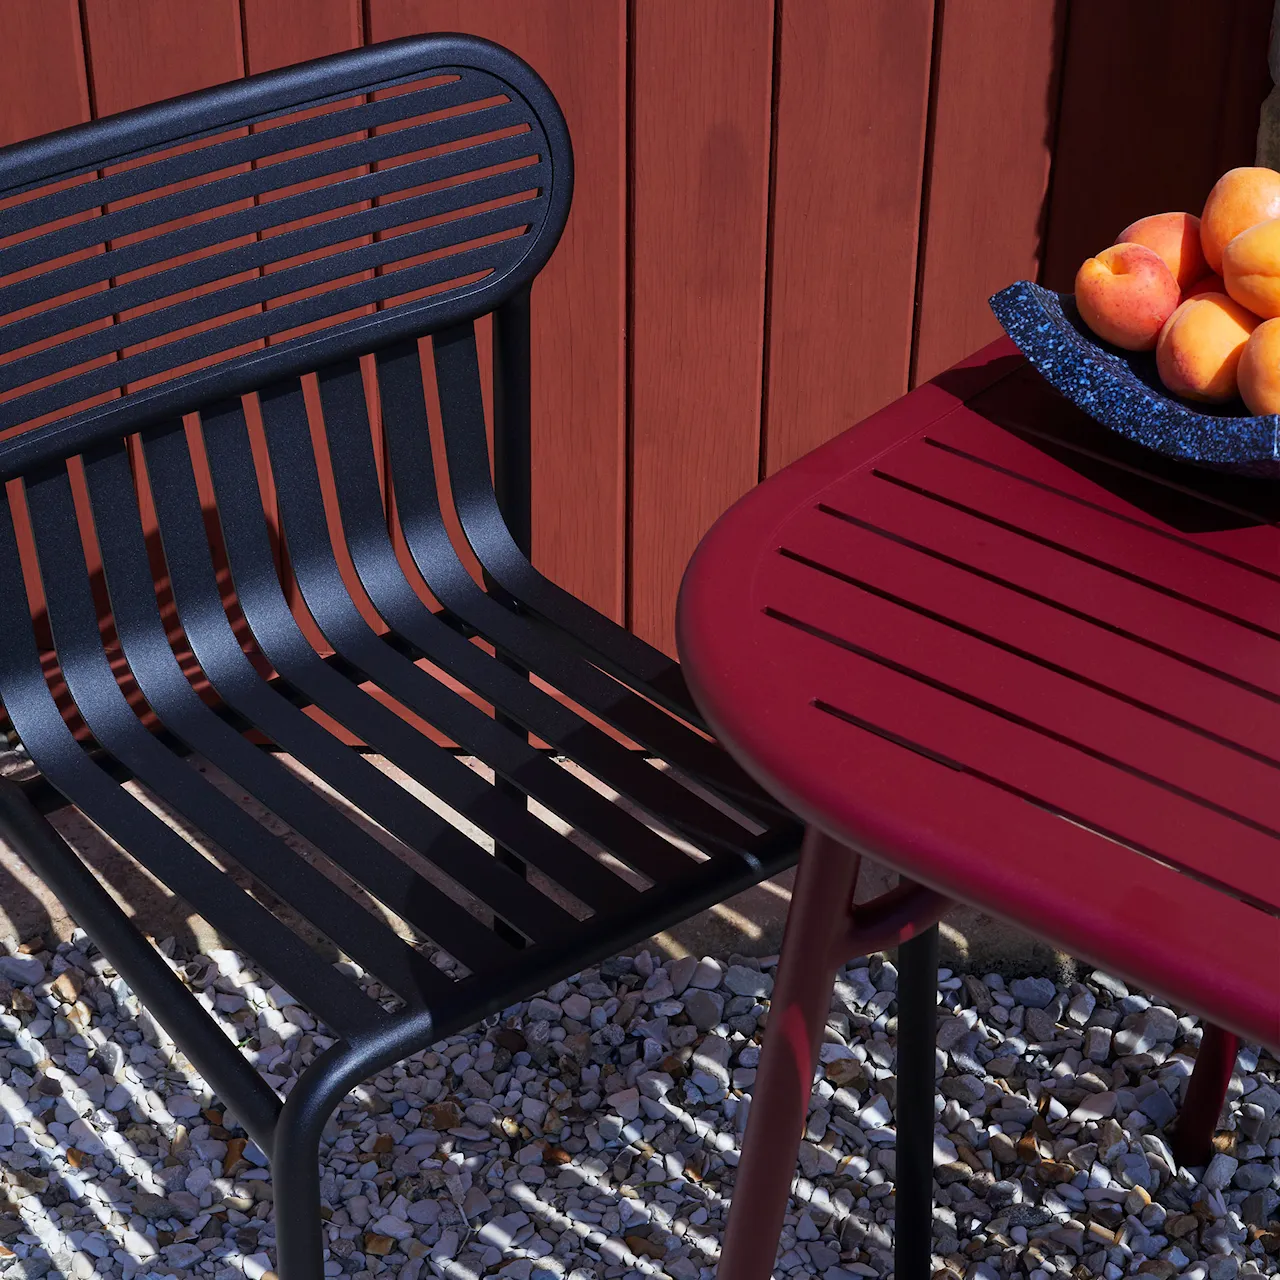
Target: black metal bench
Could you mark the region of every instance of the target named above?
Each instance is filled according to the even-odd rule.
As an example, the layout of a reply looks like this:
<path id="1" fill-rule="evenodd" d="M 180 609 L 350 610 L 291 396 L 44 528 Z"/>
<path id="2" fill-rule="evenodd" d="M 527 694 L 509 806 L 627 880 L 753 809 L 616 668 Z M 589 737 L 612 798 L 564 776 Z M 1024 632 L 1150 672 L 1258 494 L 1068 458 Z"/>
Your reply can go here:
<path id="1" fill-rule="evenodd" d="M 400 40 L 235 83 L 0 150 L 0 433 L 0 476 L 10 485 L 0 511 L 0 700 L 39 777 L 0 783 L 0 829 L 72 913 L 272 1160 L 280 1271 L 285 1280 L 322 1274 L 318 1144 L 329 1113 L 348 1090 L 383 1067 L 790 864 L 800 831 L 704 734 L 675 663 L 543 578 L 529 563 L 529 287 L 563 231 L 573 188 L 570 143 L 561 112 L 538 76 L 506 50 L 469 37 Z M 339 1036 L 281 1103 L 43 815 L 71 803 Z M 433 470 L 423 359 L 434 371 L 452 504 L 485 578 L 473 579 L 450 537 Z M 20 554 L 20 538 L 34 542 L 55 661 L 74 706 L 54 700 Z M 440 816 L 332 728 L 336 723 L 493 839 L 495 852 Z M 259 479 L 270 470 L 289 570 L 327 645 L 315 647 L 292 611 Z M 306 841 L 305 858 L 191 766 L 194 752 Z M 494 445 L 491 465 L 473 321 L 493 312 Z M 108 652 L 86 557 L 85 515 L 97 546 L 119 653 Z M 368 691 L 370 683 L 493 770 L 493 784 Z M 327 939 L 397 997 L 375 1000 L 334 966 L 316 939 Z M 133 778 L 222 856 L 216 863 L 122 785 Z M 143 513 L 152 507 L 177 622 L 162 611 Z M 286 753 L 359 812 L 360 822 L 289 767 L 262 743 Z M 596 857 L 530 811 L 532 798 L 603 851 Z M 174 625 L 216 698 L 202 696 L 174 650 Z M 394 526 L 438 607 L 425 603 L 391 537 Z M 627 803 L 619 804 L 557 761 L 563 755 Z M 321 478 L 331 473 L 340 520 L 333 530 Z M 456 980 L 430 961 L 435 948 L 467 971 Z M 198 476 L 210 475 L 217 519 L 202 507 Z M 365 393 L 375 384 L 381 437 L 372 432 Z M 303 376 L 315 373 L 319 399 L 308 405 Z M 630 749 L 583 714 L 615 726 Z"/>

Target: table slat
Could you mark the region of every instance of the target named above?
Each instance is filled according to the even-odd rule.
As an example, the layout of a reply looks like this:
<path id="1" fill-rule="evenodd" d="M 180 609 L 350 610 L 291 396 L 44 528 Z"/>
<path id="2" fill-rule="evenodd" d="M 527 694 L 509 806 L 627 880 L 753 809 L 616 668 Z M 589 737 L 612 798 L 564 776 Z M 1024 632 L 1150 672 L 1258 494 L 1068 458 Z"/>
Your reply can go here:
<path id="1" fill-rule="evenodd" d="M 929 623 L 868 596 L 852 607 L 827 591 L 816 591 L 789 566 L 767 580 L 756 598 L 791 622 L 776 620 L 778 647 L 805 671 L 806 702 L 831 707 L 1025 794 L 1044 806 L 1156 856 L 1240 896 L 1254 897 L 1280 910 L 1280 834 L 1267 834 L 1148 777 L 1137 776 L 1028 724 L 1006 719 L 976 701 L 985 693 L 1012 704 L 1024 693 L 1004 662 L 989 665 L 989 678 L 950 646 L 930 644 Z M 1044 719 L 1066 722 L 1070 709 L 1045 703 L 1036 709 Z M 863 648 L 861 653 L 841 646 L 841 641 Z M 1003 694 L 997 686 L 1009 675 Z"/>
<path id="2" fill-rule="evenodd" d="M 1247 771 L 1258 787 L 1280 790 L 1280 707 L 1227 681 L 1014 590 L 1005 587 L 895 539 L 816 508 L 786 524 L 779 545 L 848 587 L 851 614 L 860 608 L 861 592 L 881 592 L 902 602 L 902 607 L 945 618 L 958 634 L 977 633 L 985 644 L 984 659 L 998 669 L 1006 662 L 1038 662 L 1049 672 L 1068 673 L 1077 686 L 1049 686 L 1041 692 L 1044 698 L 1093 689 L 1129 705 L 1146 708 L 1139 733 L 1159 732 L 1150 716 L 1163 717 L 1212 741 L 1234 744 L 1226 750 L 1268 762 L 1262 769 Z M 1280 824 L 1280 794 L 1272 803 L 1269 820 Z M 1192 754 L 1202 745 L 1193 738 L 1179 744 Z M 1106 714 L 1119 714 L 1119 707 L 1105 706 Z"/>
<path id="3" fill-rule="evenodd" d="M 824 505 L 961 563 L 976 573 L 991 575 L 1009 588 L 1052 602 L 1057 607 L 1094 620 L 1099 626 L 1121 632 L 1153 650 L 1166 652 L 1233 682 L 1271 701 L 1280 716 L 1280 647 L 1277 642 L 1156 591 L 1144 590 L 1108 571 L 1063 554 L 1048 562 L 1041 548 L 1022 537 L 912 491 L 881 481 L 855 486 L 848 480 L 822 494 Z"/>

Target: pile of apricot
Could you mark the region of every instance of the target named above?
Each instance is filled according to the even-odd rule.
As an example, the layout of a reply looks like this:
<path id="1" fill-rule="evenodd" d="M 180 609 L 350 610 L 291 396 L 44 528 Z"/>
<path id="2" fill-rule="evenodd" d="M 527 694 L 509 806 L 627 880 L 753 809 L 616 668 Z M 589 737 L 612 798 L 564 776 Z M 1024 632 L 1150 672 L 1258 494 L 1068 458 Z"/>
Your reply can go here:
<path id="1" fill-rule="evenodd" d="M 1134 351 L 1155 350 L 1159 378 L 1170 392 L 1193 401 L 1228 403 L 1239 395 L 1252 414 L 1280 413 L 1280 173 L 1265 167 L 1246 167 L 1229 170 L 1213 185 L 1200 216 L 1182 212 L 1155 214 L 1127 226 L 1113 245 L 1083 263 L 1075 279 L 1075 297 L 1080 316 L 1094 334 L 1115 346 Z"/>

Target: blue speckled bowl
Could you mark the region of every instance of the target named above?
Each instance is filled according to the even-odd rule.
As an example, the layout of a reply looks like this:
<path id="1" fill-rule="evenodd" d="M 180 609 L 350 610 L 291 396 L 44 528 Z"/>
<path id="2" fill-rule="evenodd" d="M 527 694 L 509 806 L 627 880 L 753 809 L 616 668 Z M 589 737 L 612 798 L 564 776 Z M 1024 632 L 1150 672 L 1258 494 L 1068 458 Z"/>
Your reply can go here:
<path id="1" fill-rule="evenodd" d="M 1102 342 L 1089 332 L 1080 318 L 1073 298 L 1025 281 L 1007 287 L 989 300 L 996 317 L 1027 360 L 1058 391 L 1097 422 L 1146 447 L 1163 454 L 1217 470 L 1280 479 L 1280 415 L 1244 416 L 1239 402 L 1224 406 L 1192 406 L 1164 392 L 1157 376 L 1154 354 L 1129 352 Z"/>

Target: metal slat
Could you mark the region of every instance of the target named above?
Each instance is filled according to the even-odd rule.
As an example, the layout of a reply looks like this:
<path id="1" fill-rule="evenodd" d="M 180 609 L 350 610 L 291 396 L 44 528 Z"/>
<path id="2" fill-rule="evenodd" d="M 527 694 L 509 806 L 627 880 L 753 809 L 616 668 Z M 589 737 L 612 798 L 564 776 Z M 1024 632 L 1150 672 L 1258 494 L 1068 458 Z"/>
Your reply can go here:
<path id="1" fill-rule="evenodd" d="M 183 838 L 94 764 L 68 730 L 45 682 L 33 636 L 11 512 L 7 501 L 0 503 L 0 697 L 20 737 L 38 768 L 87 818 L 128 851 L 147 870 L 196 909 L 234 946 L 255 957 L 290 991 L 308 991 L 308 1003 L 320 1018 L 343 1034 L 373 1030 L 383 1022 L 382 1012 L 355 984 L 332 969 L 266 909 L 240 889 Z"/>
<path id="2" fill-rule="evenodd" d="M 923 493 L 940 503 L 1022 538 L 1032 556 L 1049 551 L 1094 566 L 1134 587 L 1181 601 L 1216 618 L 1280 642 L 1280 581 L 1248 566 L 1233 565 L 1202 553 L 1172 555 L 1168 538 L 1140 524 L 1102 517 L 1072 500 L 1040 488 L 1032 489 L 1014 478 L 921 443 L 897 451 L 876 469 L 888 480 Z M 1276 563 L 1280 564 L 1280 531 L 1268 529 L 1263 533 Z"/>
<path id="3" fill-rule="evenodd" d="M 144 1006 L 161 1019 L 181 1041 L 184 1053 L 218 1096 L 231 1106 L 250 1135 L 267 1151 L 280 1110 L 280 1100 L 226 1034 L 218 1021 L 201 1005 L 192 989 L 177 976 L 161 953 L 141 933 L 78 854 L 30 804 L 13 781 L 0 778 L 0 837 L 48 886 L 73 920 L 92 930 L 94 943 Z"/>
<path id="4" fill-rule="evenodd" d="M 171 753 L 141 724 L 123 696 L 103 650 L 67 473 L 61 468 L 25 485 L 50 620 L 62 672 L 80 712 L 102 746 L 129 766 L 141 783 L 213 841 L 273 893 L 304 916 L 362 966 L 376 974 L 404 999 L 414 1005 L 440 980 L 439 972 L 334 884 Z"/>
<path id="5" fill-rule="evenodd" d="M 1139 771 L 1118 767 L 1115 761 L 1015 715 L 1000 715 L 1001 708 L 896 660 L 882 637 L 878 649 L 859 641 L 846 611 L 836 616 L 828 601 L 815 601 L 793 565 L 781 560 L 760 588 L 771 603 L 766 612 L 781 633 L 789 634 L 796 658 L 809 671 L 810 699 L 881 727 L 942 757 L 978 770 L 1059 813 L 1070 815 L 1118 840 L 1228 889 L 1241 898 L 1254 894 L 1280 902 L 1280 839 Z"/>
<path id="6" fill-rule="evenodd" d="M 361 368 L 354 361 L 320 371 L 319 382 L 327 439 L 347 547 L 365 590 L 382 617 L 420 653 L 532 733 L 545 740 L 662 821 L 670 822 L 672 813 L 683 816 L 682 830 L 710 851 L 740 847 L 746 833 L 742 826 L 657 770 L 528 681 L 482 651 L 437 617 L 416 595 L 398 564 L 387 528 L 372 449 Z M 682 873 L 688 860 L 664 842 L 656 852 L 667 859 L 665 874 Z M 396 490 L 401 505 L 415 501 L 414 489 Z"/>
<path id="7" fill-rule="evenodd" d="M 1117 575 L 1068 555 L 1054 557 L 1052 578 L 1044 577 L 1045 555 L 1027 555 L 1034 545 L 1019 535 L 909 489 L 875 479 L 853 494 L 832 490 L 819 507 L 835 521 L 866 522 L 886 535 L 966 572 L 1037 601 L 1270 700 L 1280 703 L 1280 672 L 1276 642 L 1156 591 L 1138 592 Z"/>
<path id="8" fill-rule="evenodd" d="M 1035 660 L 1082 682 L 1245 752 L 1280 765 L 1280 719 L 1275 704 L 1170 657 L 1011 588 L 1001 586 L 884 535 L 866 524 L 856 524 L 815 512 L 792 519 L 781 544 L 784 552 L 831 574 L 940 617 L 1006 651 Z"/>
<path id="9" fill-rule="evenodd" d="M 110 599 L 112 616 L 125 656 L 145 697 L 169 730 L 292 827 L 396 913 L 475 972 L 495 964 L 512 954 L 501 940 L 273 758 L 263 754 L 202 702 L 182 671 L 168 641 L 152 585 L 152 577 L 127 454 L 122 443 L 85 462 L 85 472 Z"/>
<path id="10" fill-rule="evenodd" d="M 966 423 L 963 434 L 946 420 L 926 436 L 929 445 L 971 463 L 1003 473 L 1020 484 L 1045 491 L 1126 523 L 1156 532 L 1166 544 L 1195 550 L 1210 563 L 1216 560 L 1273 582 L 1280 582 L 1280 501 L 1264 492 L 1251 495 L 1231 494 L 1240 502 L 1251 497 L 1258 510 L 1248 510 L 1233 502 L 1217 501 L 1129 467 L 1123 467 L 1049 439 L 1010 432 L 982 419 Z M 1055 460 L 1054 454 L 1072 461 L 1070 469 Z"/>
<path id="11" fill-rule="evenodd" d="M 52 376 L 118 351 L 279 298 L 424 253 L 446 250 L 460 243 L 528 226 L 538 217 L 539 203 L 535 198 L 367 244 L 362 244 L 175 302 L 13 360 L 1 366 L 14 385 Z M 253 331 L 253 337 L 264 338 L 293 326 L 279 320 L 295 303 L 287 303 L 253 319 L 253 324 L 236 321 L 139 353 L 151 357 L 150 366 L 138 356 L 125 356 L 100 370 L 120 387 L 133 380 L 182 365 L 215 351 L 227 351 L 248 339 L 227 336 Z M 495 245 L 446 256 L 433 263 L 434 279 L 447 280 L 480 268 L 486 251 L 501 260 L 512 251 Z M 324 315 L 339 315 L 357 305 L 345 287 L 320 296 L 329 303 Z M 409 291 L 397 285 L 398 272 L 383 277 L 382 297 Z M 75 388 L 92 375 L 86 373 L 57 383 L 59 388 Z M 378 220 L 353 213 L 350 218 L 370 227 L 373 221 L 389 221 L 381 205 Z M 4 404 L 6 409 L 27 403 L 24 396 Z M 183 282 L 174 282 L 166 294 L 188 287 Z M 365 232 L 337 237 L 339 244 Z M 331 229 L 339 219 L 319 225 Z"/>
<path id="12" fill-rule="evenodd" d="M 1053 667 L 1035 660 L 1035 655 L 993 645 L 984 632 L 953 625 L 951 619 L 933 610 L 914 608 L 899 594 L 882 590 L 868 590 L 793 561 L 798 589 L 822 594 L 802 617 L 901 662 L 927 679 L 943 681 L 977 703 L 985 703 L 1049 736 L 1155 781 L 1175 792 L 1247 823 L 1260 824 L 1280 839 L 1280 810 L 1266 799 L 1280 790 L 1280 762 L 1261 760 L 1181 725 L 1106 688 L 1076 680 L 1070 666 Z"/>
<path id="13" fill-rule="evenodd" d="M 391 481 L 396 491 L 398 520 L 415 563 L 432 593 L 454 617 L 654 754 L 701 781 L 757 819 L 768 822 L 787 815 L 761 790 L 723 750 L 585 660 L 578 652 L 556 642 L 524 616 L 512 612 L 477 585 L 459 559 L 442 518 L 431 456 L 418 344 L 406 342 L 378 352 L 377 362 L 383 429 L 390 448 Z"/>
<path id="14" fill-rule="evenodd" d="M 301 385 L 295 382 L 265 390 L 259 397 L 292 566 L 308 608 L 333 647 L 381 687 L 495 769 L 502 776 L 651 880 L 660 880 L 686 861 L 665 840 L 549 760 L 523 740 L 384 643 L 365 622 L 344 585 L 329 538 Z M 539 866 L 576 894 L 575 883 L 591 884 L 588 897 L 610 891 L 617 879 L 580 851 L 557 867 Z"/>
<path id="15" fill-rule="evenodd" d="M 526 64 L 498 45 L 468 35 L 436 34 L 395 39 L 241 79 L 0 149 L 0 171 L 9 196 L 96 168 L 148 156 L 180 142 L 219 138 L 230 131 L 283 115 L 290 115 L 367 94 L 384 95 L 403 87 L 406 93 L 429 87 L 427 82 L 492 75 L 504 90 L 524 99 L 541 118 L 555 120 L 557 132 L 563 132 L 558 107 L 548 89 Z"/>
<path id="16" fill-rule="evenodd" d="M 200 502 L 181 425 L 143 441 L 149 471 L 153 465 L 168 478 L 164 487 L 153 489 L 178 613 L 189 643 L 214 687 L 227 702 L 281 746 L 379 823 L 532 939 L 549 938 L 573 923 L 572 917 L 496 861 L 447 822 L 308 717 L 259 676 L 239 645 L 214 585 Z M 244 431 L 243 412 L 238 402 L 205 419 L 210 459 L 237 598 L 260 646 L 279 673 L 324 709 L 341 698 L 315 699 L 335 687 L 369 710 L 354 730 L 376 746 L 382 736 L 402 750 L 380 750 L 434 792 L 432 770 L 419 764 L 425 740 L 395 715 L 343 679 L 317 655 L 297 629 L 276 577 L 252 461 L 229 478 L 216 445 L 219 421 L 236 420 Z M 489 787 L 448 756 L 480 799 Z M 554 835 L 539 823 L 533 834 Z"/>
<path id="17" fill-rule="evenodd" d="M 969 400 L 966 424 L 974 429 L 973 444 L 981 440 L 984 455 L 989 442 L 998 437 L 997 457 L 1017 457 L 1020 471 L 1033 453 L 1040 462 L 1032 469 L 1073 493 L 1088 488 L 1096 500 L 1141 521 L 1147 515 L 1171 529 L 1183 527 L 1190 518 L 1199 529 L 1211 530 L 1214 543 L 1224 537 L 1233 543 L 1238 533 L 1251 543 L 1259 527 L 1280 524 L 1280 504 L 1272 486 L 1253 477 L 1188 467 L 1185 461 L 1154 452 L 1081 415 L 1072 404 L 1056 394 L 1032 367 L 1025 365 Z M 945 423 L 937 422 L 928 437 L 957 443 Z M 1133 500 L 1115 502 L 1112 495 L 1122 492 Z"/>
<path id="18" fill-rule="evenodd" d="M 488 451 L 479 446 L 486 438 L 473 324 L 466 322 L 434 333 L 432 345 L 442 417 L 460 424 L 446 439 L 450 488 L 463 529 L 482 566 L 500 586 L 559 630 L 561 638 L 618 679 L 698 727 L 706 728 L 676 663 L 632 633 L 615 624 L 538 573 L 509 536 L 490 485 Z"/>
<path id="19" fill-rule="evenodd" d="M 389 97 L 234 138 L 110 174 L 87 183 L 38 196 L 0 212 L 0 236 L 7 237 L 66 218 L 208 174 L 217 173 L 356 132 L 495 96 L 508 90 L 501 81 L 484 76 L 486 92 L 474 92 L 468 80 Z M 450 129 L 466 128 L 468 120 L 492 118 L 486 112 L 512 109 L 490 106 L 470 113 L 378 135 L 382 138 L 410 136 L 434 125 L 449 125 L 435 131 L 436 142 L 451 142 L 470 133 L 453 134 Z M 71 228 L 57 228 L 23 244 L 39 244 L 41 252 L 35 261 L 47 261 L 85 247 L 87 243 L 63 235 Z M 299 182 L 329 171 L 302 168 L 303 156 L 251 172 L 284 178 L 286 183 Z M 162 196 L 146 205 L 157 212 L 156 223 L 201 210 L 196 207 L 159 204 L 175 196 Z M 0 274 L 32 265 L 32 260 L 21 261 L 0 255 Z M 255 188 L 234 196 L 220 196 L 204 209 L 214 209 L 244 196 L 261 195 Z M 120 163 L 121 156 L 101 155 L 89 172 Z M 343 151 L 358 143 L 343 143 L 316 153 L 321 157 Z M 188 140 L 180 133 L 163 143 L 171 147 Z M 407 148 L 399 146 L 386 155 L 402 155 Z M 237 124 L 242 128 L 260 120 L 243 120 Z M 219 191 L 239 191 L 240 187 L 219 187 Z M 332 172 L 341 172 L 352 165 L 341 164 Z M 307 103 L 288 110 L 306 110 Z M 369 160 L 384 159 L 382 155 L 371 155 Z M 428 104 L 430 95 L 441 95 Z M 0 188 L 0 196 L 10 193 Z"/>
<path id="20" fill-rule="evenodd" d="M 496 275 L 507 272 L 528 252 L 529 234 L 414 265 L 292 302 L 133 354 L 0 404 L 0 430 L 77 403 L 99 393 L 179 368 L 183 365 L 396 296 L 484 271 Z M 346 275 L 402 256 L 400 238 L 346 251 Z M 297 269 L 296 281 L 302 281 L 311 262 Z M 262 297 L 276 296 L 274 285 Z M 266 278 L 273 282 L 283 271 Z M 102 331 L 111 334 L 121 326 Z"/>
<path id="21" fill-rule="evenodd" d="M 206 248 L 324 213 L 528 157 L 527 134 L 486 143 L 473 149 L 370 173 L 192 224 L 91 256 L 0 289 L 0 310 L 10 313 Z M 12 351 L 62 332 L 247 270 L 430 216 L 436 216 L 528 189 L 546 178 L 545 166 L 536 164 L 394 201 L 394 221 L 382 205 L 277 234 L 121 283 L 0 326 L 0 345 Z"/>

